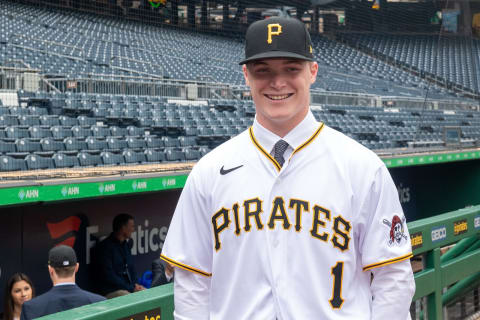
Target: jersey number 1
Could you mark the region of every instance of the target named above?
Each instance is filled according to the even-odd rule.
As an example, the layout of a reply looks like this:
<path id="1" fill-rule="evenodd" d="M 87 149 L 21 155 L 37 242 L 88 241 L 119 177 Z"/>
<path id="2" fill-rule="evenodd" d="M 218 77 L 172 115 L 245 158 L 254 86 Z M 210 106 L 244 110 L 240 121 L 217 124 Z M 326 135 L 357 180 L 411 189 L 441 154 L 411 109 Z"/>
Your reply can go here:
<path id="1" fill-rule="evenodd" d="M 344 301 L 341 296 L 342 287 L 343 269 L 344 263 L 342 262 L 338 262 L 335 266 L 331 268 L 331 273 L 333 277 L 333 284 L 332 297 L 329 301 L 333 309 L 339 309 L 342 305 Z"/>

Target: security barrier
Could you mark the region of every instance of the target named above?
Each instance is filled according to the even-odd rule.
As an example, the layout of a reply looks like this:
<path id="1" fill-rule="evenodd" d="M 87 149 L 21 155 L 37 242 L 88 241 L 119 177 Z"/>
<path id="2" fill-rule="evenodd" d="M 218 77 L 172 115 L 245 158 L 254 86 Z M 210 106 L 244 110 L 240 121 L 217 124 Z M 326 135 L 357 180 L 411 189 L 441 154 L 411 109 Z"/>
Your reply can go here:
<path id="1" fill-rule="evenodd" d="M 479 282 L 480 278 L 480 251 L 479 247 L 480 227 L 480 206 L 475 206 L 412 222 L 408 224 L 414 255 L 424 254 L 425 268 L 415 274 L 416 288 L 414 300 L 427 297 L 426 319 L 433 320 L 443 320 L 442 306 L 464 293 L 466 289 Z M 441 248 L 459 242 L 463 241 L 453 247 L 452 252 L 441 256 Z M 443 289 L 451 286 L 443 295 Z"/>
<path id="2" fill-rule="evenodd" d="M 39 318 L 43 320 L 63 320 L 67 319 L 72 320 L 157 320 L 173 320 L 173 283 L 134 293 L 129 295 L 116 298 L 54 314 Z"/>
<path id="3" fill-rule="evenodd" d="M 416 287 L 415 300 L 425 297 L 427 298 L 426 320 L 443 320 L 442 306 L 460 296 L 468 289 L 480 282 L 480 205 L 479 205 L 412 222 L 408 224 L 414 255 L 424 255 L 425 264 L 423 270 L 415 273 Z M 63 319 L 80 320 L 106 319 L 111 320 L 166 320 L 173 319 L 173 285 L 169 284 L 125 296 L 40 318 L 44 320 L 59 320 Z M 459 243 L 441 257 L 441 248 L 459 242 Z M 443 293 L 444 288 L 450 288 Z"/>

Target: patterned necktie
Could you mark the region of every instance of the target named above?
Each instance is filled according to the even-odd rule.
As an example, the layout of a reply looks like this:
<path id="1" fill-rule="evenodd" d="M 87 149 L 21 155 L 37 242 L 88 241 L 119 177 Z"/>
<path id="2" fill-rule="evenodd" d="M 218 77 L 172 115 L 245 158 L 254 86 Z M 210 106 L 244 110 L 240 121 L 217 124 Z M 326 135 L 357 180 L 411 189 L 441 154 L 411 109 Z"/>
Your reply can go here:
<path id="1" fill-rule="evenodd" d="M 282 140 L 280 140 L 275 143 L 273 151 L 274 159 L 281 165 L 279 166 L 283 166 L 285 160 L 284 159 L 284 154 L 289 145 L 286 141 Z"/>

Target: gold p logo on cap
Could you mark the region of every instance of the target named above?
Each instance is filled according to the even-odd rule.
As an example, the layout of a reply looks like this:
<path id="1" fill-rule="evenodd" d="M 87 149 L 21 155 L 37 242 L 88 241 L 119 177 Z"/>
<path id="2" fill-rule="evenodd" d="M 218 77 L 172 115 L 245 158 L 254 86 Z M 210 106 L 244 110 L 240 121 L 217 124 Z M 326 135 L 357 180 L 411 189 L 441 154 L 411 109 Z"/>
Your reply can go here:
<path id="1" fill-rule="evenodd" d="M 268 30 L 268 34 L 267 43 L 271 44 L 272 42 L 272 37 L 273 35 L 276 36 L 280 35 L 282 32 L 282 27 L 280 24 L 276 23 L 274 24 L 268 24 L 267 26 Z M 274 29 L 275 28 L 277 29 Z"/>

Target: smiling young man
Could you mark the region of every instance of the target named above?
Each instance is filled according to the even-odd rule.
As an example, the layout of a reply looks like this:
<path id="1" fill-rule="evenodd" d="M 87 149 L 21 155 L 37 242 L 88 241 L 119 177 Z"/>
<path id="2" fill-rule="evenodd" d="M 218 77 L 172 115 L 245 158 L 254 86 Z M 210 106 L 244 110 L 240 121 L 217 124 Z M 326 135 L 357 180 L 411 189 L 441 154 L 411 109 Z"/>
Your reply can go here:
<path id="1" fill-rule="evenodd" d="M 240 62 L 256 108 L 255 122 L 249 129 L 212 151 L 199 161 L 190 174 L 180 197 L 162 252 L 162 258 L 176 267 L 174 294 L 176 319 L 250 319 L 268 320 L 306 319 L 365 320 L 375 319 L 404 320 L 409 318 L 409 308 L 415 287 L 409 259 L 412 255 L 408 231 L 396 188 L 383 162 L 372 152 L 351 139 L 317 121 L 310 110 L 310 87 L 315 81 L 319 66 L 314 61 L 310 37 L 304 25 L 296 19 L 272 18 L 252 23 L 246 34 L 245 60 Z"/>

